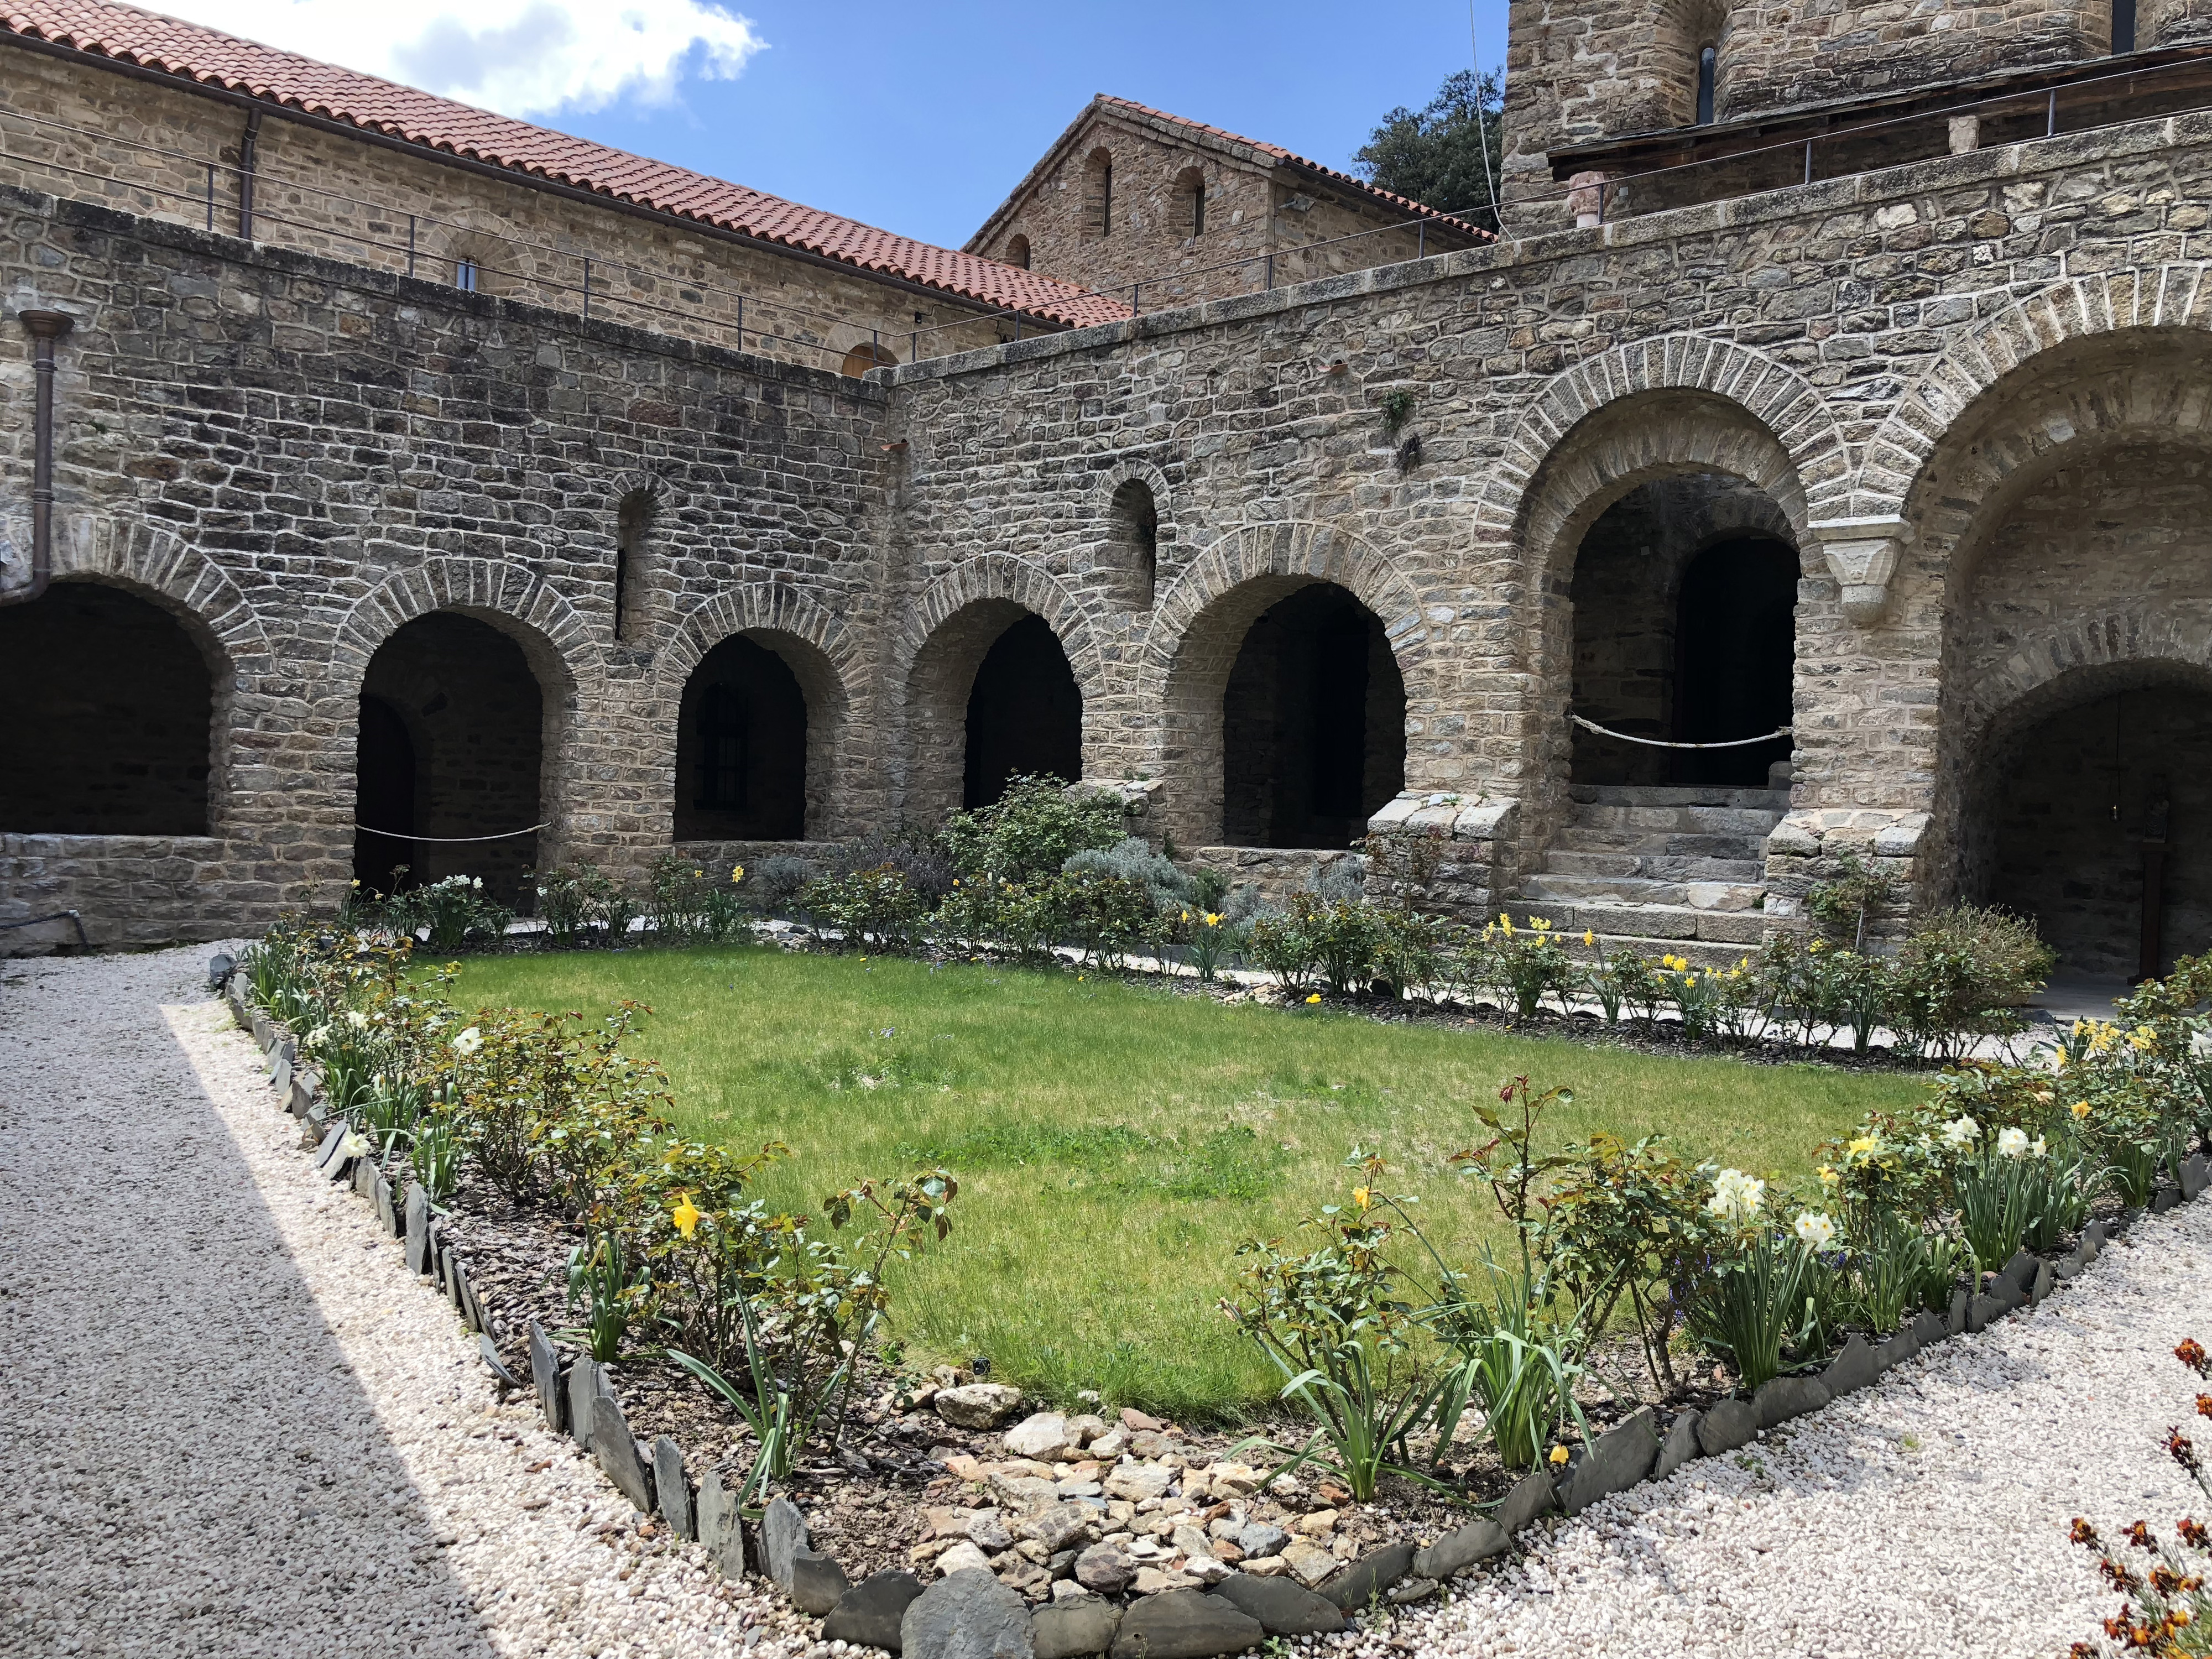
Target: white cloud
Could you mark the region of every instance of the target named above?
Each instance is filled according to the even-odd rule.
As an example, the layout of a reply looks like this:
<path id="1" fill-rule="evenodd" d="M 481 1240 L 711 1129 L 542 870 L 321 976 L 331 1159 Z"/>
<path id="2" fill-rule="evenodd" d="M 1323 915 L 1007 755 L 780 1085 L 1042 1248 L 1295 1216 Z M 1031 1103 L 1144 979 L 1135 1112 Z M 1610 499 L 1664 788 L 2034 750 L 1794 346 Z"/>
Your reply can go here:
<path id="1" fill-rule="evenodd" d="M 672 100 L 680 79 L 734 79 L 764 44 L 750 21 L 702 0 L 617 0 L 612 6 L 562 0 L 152 0 L 158 9 L 252 40 L 400 82 L 519 118 L 598 110 L 618 100 L 654 104 Z"/>

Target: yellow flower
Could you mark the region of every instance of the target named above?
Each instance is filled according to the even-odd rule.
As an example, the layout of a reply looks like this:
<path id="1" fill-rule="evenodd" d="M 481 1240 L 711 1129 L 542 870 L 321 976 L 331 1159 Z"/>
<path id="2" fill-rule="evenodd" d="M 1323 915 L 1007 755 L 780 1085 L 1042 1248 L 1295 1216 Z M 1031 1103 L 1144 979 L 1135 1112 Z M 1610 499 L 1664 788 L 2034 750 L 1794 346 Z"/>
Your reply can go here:
<path id="1" fill-rule="evenodd" d="M 1594 930 L 1586 929 L 1583 937 L 1583 942 L 1586 947 L 1594 946 L 1595 941 Z"/>
<path id="2" fill-rule="evenodd" d="M 1364 1186 L 1353 1189 L 1352 1198 L 1355 1207 L 1363 1211 L 1370 1206 L 1371 1200 L 1371 1190 Z"/>
<path id="3" fill-rule="evenodd" d="M 733 866 L 731 879 L 733 884 L 742 882 L 744 872 L 744 869 L 742 864 Z"/>
<path id="4" fill-rule="evenodd" d="M 2130 1045 L 2139 1052 L 2147 1051 L 2154 1046 L 2156 1039 L 2155 1029 L 2148 1024 L 2142 1024 L 2129 1035 L 2128 1041 Z"/>
<path id="5" fill-rule="evenodd" d="M 1319 1004 L 1322 1000 L 1322 996 L 1318 992 L 1309 995 L 1305 1000 L 1308 1005 Z"/>
<path id="6" fill-rule="evenodd" d="M 1187 925 L 1190 920 L 1190 915 L 1188 909 L 1184 909 L 1180 915 L 1180 921 Z"/>
<path id="7" fill-rule="evenodd" d="M 1222 918 L 1218 913 L 1206 913 L 1202 919 L 1205 926 L 1210 928 L 1215 928 L 1220 925 Z"/>
<path id="8" fill-rule="evenodd" d="M 1863 1157 L 1875 1151 L 1879 1144 L 1875 1137 L 1867 1136 L 1856 1139 L 1848 1143 L 1846 1149 L 1847 1153 L 1855 1157 Z"/>
<path id="9" fill-rule="evenodd" d="M 672 1215 L 673 1224 L 683 1237 L 687 1239 L 691 1237 L 702 1216 L 687 1194 L 682 1195 Z"/>
<path id="10" fill-rule="evenodd" d="M 703 878 L 703 869 L 695 869 L 694 875 L 696 878 Z"/>
<path id="11" fill-rule="evenodd" d="M 1564 1445 L 1558 1445 L 1553 1448 L 1549 1455 L 1549 1461 L 1553 1466 L 1565 1465 L 1570 1460 L 1570 1453 Z"/>
<path id="12" fill-rule="evenodd" d="M 1513 936 L 1515 930 L 1509 916 L 1501 914 L 1499 920 L 1499 924 L 1504 934 L 1509 938 Z"/>
<path id="13" fill-rule="evenodd" d="M 1840 1175 L 1833 1168 L 1824 1165 L 1818 1170 L 1819 1177 L 1824 1185 L 1832 1187 L 1840 1181 Z"/>
<path id="14" fill-rule="evenodd" d="M 2069 1108 L 2070 1114 L 2078 1121 L 2086 1119 L 2091 1110 L 2090 1103 L 2085 1099 L 2075 1102 Z"/>

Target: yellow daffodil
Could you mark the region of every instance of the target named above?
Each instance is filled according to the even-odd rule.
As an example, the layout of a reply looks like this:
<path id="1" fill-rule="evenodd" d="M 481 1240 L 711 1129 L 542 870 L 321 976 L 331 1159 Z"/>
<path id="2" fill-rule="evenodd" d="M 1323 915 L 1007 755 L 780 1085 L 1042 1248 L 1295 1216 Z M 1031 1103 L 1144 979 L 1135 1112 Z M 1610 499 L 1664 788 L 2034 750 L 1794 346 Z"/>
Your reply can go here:
<path id="1" fill-rule="evenodd" d="M 695 869 L 694 873 L 695 878 L 703 878 L 703 869 Z"/>
<path id="2" fill-rule="evenodd" d="M 1583 942 L 1586 947 L 1592 947 L 1595 944 L 1594 930 L 1586 929 L 1583 937 Z"/>
<path id="3" fill-rule="evenodd" d="M 1210 928 L 1217 928 L 1221 923 L 1222 918 L 1218 913 L 1206 913 L 1202 919 L 1205 926 Z"/>
<path id="4" fill-rule="evenodd" d="M 2069 1107 L 2070 1113 L 2077 1121 L 2085 1120 L 2091 1111 L 2090 1104 L 2086 1099 L 2077 1101 Z"/>
<path id="5" fill-rule="evenodd" d="M 1570 1461 L 1570 1453 L 1564 1445 L 1558 1445 L 1553 1448 L 1549 1455 L 1549 1462 L 1555 1466 L 1564 1465 Z"/>
<path id="6" fill-rule="evenodd" d="M 1319 993 L 1310 994 L 1304 1000 L 1309 1005 L 1319 1004 L 1322 999 Z"/>
<path id="7" fill-rule="evenodd" d="M 671 1218 L 679 1233 L 687 1240 L 691 1237 L 702 1217 L 702 1212 L 696 1209 L 687 1194 L 681 1196 Z"/>
<path id="8" fill-rule="evenodd" d="M 744 869 L 742 864 L 733 866 L 731 879 L 733 884 L 741 883 L 744 873 Z"/>

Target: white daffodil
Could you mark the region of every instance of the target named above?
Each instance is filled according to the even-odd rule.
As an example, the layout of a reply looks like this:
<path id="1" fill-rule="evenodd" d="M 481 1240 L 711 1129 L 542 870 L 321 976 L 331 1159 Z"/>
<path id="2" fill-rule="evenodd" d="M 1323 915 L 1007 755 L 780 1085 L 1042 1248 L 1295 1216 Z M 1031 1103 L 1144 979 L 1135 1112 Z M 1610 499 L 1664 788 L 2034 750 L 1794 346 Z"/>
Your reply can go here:
<path id="1" fill-rule="evenodd" d="M 367 1155 L 370 1150 L 370 1143 L 367 1138 L 357 1131 L 349 1130 L 343 1138 L 339 1145 L 339 1152 L 342 1158 L 357 1158 Z"/>
<path id="2" fill-rule="evenodd" d="M 2047 1157 L 2047 1149 L 2045 1139 L 2039 1135 L 2027 1147 L 2027 1155 L 2033 1158 L 2040 1159 Z"/>
<path id="3" fill-rule="evenodd" d="M 362 1011 L 356 1009 L 349 1009 L 346 1013 L 347 1023 L 355 1030 L 365 1030 L 369 1024 L 368 1016 Z"/>
<path id="4" fill-rule="evenodd" d="M 1715 1180 L 1713 1192 L 1705 1206 L 1710 1213 L 1729 1222 L 1747 1223 L 1755 1217 L 1762 1206 L 1765 1182 L 1733 1169 L 1723 1170 Z"/>
<path id="5" fill-rule="evenodd" d="M 1946 1145 L 1954 1147 L 1963 1147 L 1970 1145 L 1979 1137 L 1980 1128 L 1977 1121 L 1969 1115 L 1962 1115 L 1943 1125 L 1943 1139 Z"/>
<path id="6" fill-rule="evenodd" d="M 1836 1238 L 1836 1229 L 1831 1217 L 1820 1212 L 1808 1211 L 1801 1213 L 1796 1219 L 1794 1229 L 1797 1237 L 1808 1246 L 1816 1250 L 1828 1248 Z"/>
<path id="7" fill-rule="evenodd" d="M 483 1048 L 483 1039 L 479 1028 L 471 1025 L 454 1036 L 451 1040 L 451 1046 L 465 1058 L 472 1056 Z"/>
<path id="8" fill-rule="evenodd" d="M 1996 1149 L 2000 1155 L 2008 1158 L 2020 1158 L 2028 1155 L 2028 1138 L 2023 1129 L 2014 1127 L 2002 1129 L 1997 1135 Z"/>

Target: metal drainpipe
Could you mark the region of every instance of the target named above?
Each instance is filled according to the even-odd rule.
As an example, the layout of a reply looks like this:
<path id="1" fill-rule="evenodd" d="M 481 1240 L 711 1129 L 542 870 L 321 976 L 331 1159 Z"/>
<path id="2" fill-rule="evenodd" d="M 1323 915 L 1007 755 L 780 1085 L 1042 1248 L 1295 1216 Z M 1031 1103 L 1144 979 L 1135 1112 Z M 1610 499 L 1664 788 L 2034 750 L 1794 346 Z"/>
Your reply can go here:
<path id="1" fill-rule="evenodd" d="M 65 313 L 35 309 L 19 313 L 20 319 L 33 338 L 35 377 L 33 481 L 31 495 L 33 512 L 33 574 L 28 585 L 0 593 L 0 606 L 24 603 L 41 598 L 52 580 L 52 538 L 55 342 L 71 330 L 74 319 Z"/>
<path id="2" fill-rule="evenodd" d="M 240 239 L 251 241 L 253 234 L 254 191 L 256 175 L 258 137 L 262 118 L 258 109 L 248 113 L 242 138 L 239 188 L 238 234 Z"/>

